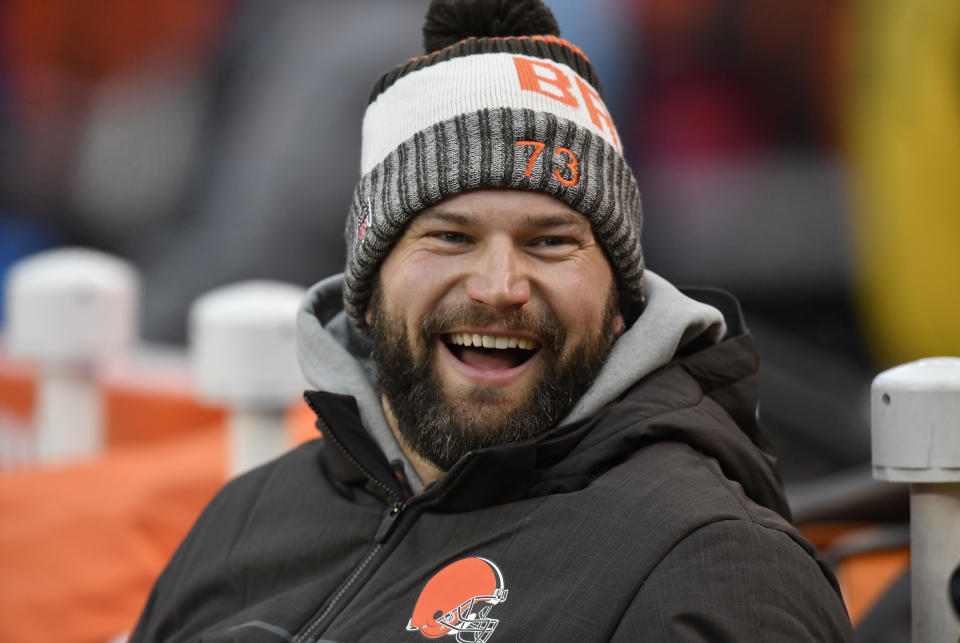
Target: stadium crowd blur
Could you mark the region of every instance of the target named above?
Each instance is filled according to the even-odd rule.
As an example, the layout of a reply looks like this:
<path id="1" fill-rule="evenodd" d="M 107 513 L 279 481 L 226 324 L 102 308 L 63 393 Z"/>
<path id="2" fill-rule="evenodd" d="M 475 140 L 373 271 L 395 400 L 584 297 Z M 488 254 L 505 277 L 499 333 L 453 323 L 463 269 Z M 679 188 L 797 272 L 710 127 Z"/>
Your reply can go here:
<path id="1" fill-rule="evenodd" d="M 761 412 L 780 454 L 787 483 L 869 461 L 868 386 L 873 373 L 894 363 L 934 354 L 960 354 L 960 315 L 956 298 L 958 219 L 950 207 L 958 190 L 957 12 L 950 3 L 836 0 L 554 0 L 549 2 L 566 36 L 579 43 L 595 63 L 645 196 L 644 246 L 649 267 L 677 283 L 723 286 L 740 297 L 762 353 Z M 281 4 L 264 0 L 90 0 L 86 2 L 7 0 L 0 10 L 0 272 L 24 255 L 49 247 L 83 244 L 129 258 L 144 276 L 143 335 L 149 341 L 183 342 L 189 303 L 206 290 L 243 279 L 270 278 L 306 285 L 343 267 L 343 218 L 359 167 L 359 127 L 371 78 L 400 57 L 419 55 L 418 31 L 426 0 L 290 0 Z"/>

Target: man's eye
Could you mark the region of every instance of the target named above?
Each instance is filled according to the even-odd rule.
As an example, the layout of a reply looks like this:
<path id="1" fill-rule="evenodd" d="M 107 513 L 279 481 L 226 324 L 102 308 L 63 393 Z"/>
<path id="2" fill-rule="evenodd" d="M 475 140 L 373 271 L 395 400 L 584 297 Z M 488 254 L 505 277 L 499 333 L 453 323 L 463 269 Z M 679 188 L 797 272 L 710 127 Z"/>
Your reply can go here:
<path id="1" fill-rule="evenodd" d="M 467 242 L 467 238 L 463 233 L 445 231 L 434 233 L 431 236 L 439 240 L 447 243 L 456 244 Z"/>
<path id="2" fill-rule="evenodd" d="M 572 243 L 572 239 L 565 237 L 544 237 L 536 240 L 534 243 L 535 246 L 546 247 L 560 247 Z"/>

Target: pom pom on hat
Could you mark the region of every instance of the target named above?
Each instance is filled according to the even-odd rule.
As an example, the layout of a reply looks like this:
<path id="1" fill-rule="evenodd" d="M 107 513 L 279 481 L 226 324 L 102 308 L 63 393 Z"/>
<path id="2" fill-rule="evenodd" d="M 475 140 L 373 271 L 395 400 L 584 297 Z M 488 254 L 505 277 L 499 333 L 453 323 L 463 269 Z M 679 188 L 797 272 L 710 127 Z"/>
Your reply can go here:
<path id="1" fill-rule="evenodd" d="M 494 37 L 536 35 L 560 35 L 559 26 L 551 11 L 539 0 L 433 0 L 428 10 L 423 29 L 423 40 L 425 53 L 431 53 L 470 37 Z"/>

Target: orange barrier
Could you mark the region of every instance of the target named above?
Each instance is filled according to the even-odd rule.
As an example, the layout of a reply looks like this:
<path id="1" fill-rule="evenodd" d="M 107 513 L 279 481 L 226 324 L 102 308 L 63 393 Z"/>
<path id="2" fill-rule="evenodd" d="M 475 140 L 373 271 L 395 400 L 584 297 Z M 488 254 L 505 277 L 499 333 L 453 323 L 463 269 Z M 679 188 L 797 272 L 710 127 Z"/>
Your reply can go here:
<path id="1" fill-rule="evenodd" d="M 132 627 L 153 582 L 194 519 L 223 482 L 224 460 L 223 432 L 216 425 L 173 439 L 135 447 L 117 448 L 96 462 L 51 470 L 5 474 L 0 480 L 0 640 L 26 643 L 104 641 Z"/>
<path id="2" fill-rule="evenodd" d="M 866 616 L 882 597 L 910 566 L 910 547 L 891 547 L 862 552 L 841 558 L 836 565 L 835 571 L 849 616 L 855 627 Z M 845 522 L 815 523 L 803 525 L 799 528 L 804 536 L 821 551 L 825 551 L 848 538 L 867 531 L 874 527 L 872 522 Z"/>
<path id="3" fill-rule="evenodd" d="M 35 402 L 35 387 L 32 369 L 24 365 L 4 361 L 0 355 L 0 418 L 19 426 L 27 426 L 32 416 Z"/>
<path id="4" fill-rule="evenodd" d="M 132 629 L 155 579 L 203 507 L 224 482 L 226 451 L 223 411 L 201 405 L 184 386 L 152 390 L 115 384 L 105 391 L 108 449 L 97 461 L 39 469 L 22 469 L 0 474 L 0 640 L 27 643 L 101 643 Z M 0 410 L 26 425 L 35 402 L 31 371 L 0 361 Z M 301 402 L 291 409 L 287 421 L 293 444 L 317 437 L 311 411 Z"/>
<path id="5" fill-rule="evenodd" d="M 845 602 L 852 622 L 856 625 L 863 617 L 867 615 L 880 599 L 910 566 L 910 555 L 909 548 L 904 547 L 893 549 L 862 553 L 844 560 L 837 570 L 837 574 Z"/>

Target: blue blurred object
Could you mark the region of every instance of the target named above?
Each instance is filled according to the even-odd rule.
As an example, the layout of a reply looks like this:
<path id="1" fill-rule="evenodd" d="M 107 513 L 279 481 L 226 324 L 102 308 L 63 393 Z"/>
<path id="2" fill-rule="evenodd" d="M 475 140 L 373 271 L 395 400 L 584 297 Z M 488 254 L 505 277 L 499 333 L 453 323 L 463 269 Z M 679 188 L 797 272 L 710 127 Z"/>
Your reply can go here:
<path id="1" fill-rule="evenodd" d="M 632 2 L 628 0 L 598 0 L 588 3 L 571 0 L 544 0 L 555 16 L 560 26 L 562 37 L 576 44 L 588 55 L 598 74 L 605 96 L 605 102 L 614 120 L 622 130 L 628 118 L 635 117 L 637 109 L 634 104 L 640 61 L 640 44 Z"/>
<path id="2" fill-rule="evenodd" d="M 4 305 L 5 299 L 6 274 L 10 267 L 22 258 L 49 248 L 58 244 L 58 237 L 52 230 L 41 222 L 27 219 L 19 213 L 9 210 L 0 210 L 0 326 L 2 326 L 5 315 Z"/>

